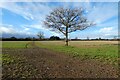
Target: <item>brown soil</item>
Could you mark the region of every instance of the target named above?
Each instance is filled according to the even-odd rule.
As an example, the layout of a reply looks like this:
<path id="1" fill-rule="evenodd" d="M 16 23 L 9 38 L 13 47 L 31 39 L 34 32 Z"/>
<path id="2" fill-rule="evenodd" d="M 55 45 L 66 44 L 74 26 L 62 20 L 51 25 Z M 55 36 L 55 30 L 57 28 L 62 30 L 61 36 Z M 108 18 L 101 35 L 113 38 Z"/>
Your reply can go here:
<path id="1" fill-rule="evenodd" d="M 29 78 L 27 77 L 32 78 L 117 78 L 118 76 L 118 69 L 109 64 L 104 63 L 94 59 L 81 59 L 75 58 L 66 54 L 62 53 L 54 52 L 47 49 L 39 48 L 35 47 L 37 48 L 18 49 L 3 49 L 3 53 L 6 54 L 8 54 L 17 58 L 23 62 L 18 62 L 7 65 L 3 65 L 3 79 L 9 78 L 24 77 L 23 74 L 27 74 L 31 73 L 32 74 L 25 77 Z M 15 68 L 17 67 L 15 66 L 22 65 L 21 68 Z M 15 74 L 16 69 L 18 69 L 17 71 L 19 72 L 16 73 Z M 21 73 L 21 75 L 17 74 L 19 73 Z M 19 64 L 17 65 L 15 64 Z M 29 66 L 30 65 L 32 66 Z M 27 69 L 28 68 L 30 69 Z"/>

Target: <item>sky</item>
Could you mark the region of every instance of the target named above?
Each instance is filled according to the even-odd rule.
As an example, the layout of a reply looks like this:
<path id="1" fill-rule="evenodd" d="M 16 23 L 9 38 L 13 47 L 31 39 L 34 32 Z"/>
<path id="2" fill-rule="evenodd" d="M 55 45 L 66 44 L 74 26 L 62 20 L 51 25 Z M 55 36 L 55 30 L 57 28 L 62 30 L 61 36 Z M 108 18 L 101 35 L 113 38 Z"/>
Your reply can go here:
<path id="1" fill-rule="evenodd" d="M 86 11 L 86 16 L 89 21 L 92 21 L 97 24 L 82 31 L 78 31 L 70 33 L 69 36 L 70 39 L 74 38 L 85 39 L 88 37 L 92 39 L 93 38 L 100 38 L 98 37 L 105 38 L 114 38 L 114 36 L 118 36 L 118 2 L 90 2 L 89 0 L 85 0 L 88 2 L 64 2 L 66 1 L 60 2 L 52 2 L 48 1 L 44 2 L 32 2 L 34 1 L 28 2 L 0 2 L 0 18 L 1 16 L 0 25 L 0 32 L 1 36 L 0 37 L 11 37 L 13 36 L 19 38 L 32 37 L 36 37 L 37 33 L 40 31 L 44 33 L 45 38 L 49 38 L 51 36 L 58 36 L 62 38 L 66 37 L 61 33 L 58 33 L 51 31 L 47 28 L 45 28 L 43 22 L 45 19 L 46 15 L 50 15 L 48 14 L 54 9 L 61 6 L 66 8 L 67 7 L 72 8 L 70 7 L 77 8 L 83 7 Z"/>

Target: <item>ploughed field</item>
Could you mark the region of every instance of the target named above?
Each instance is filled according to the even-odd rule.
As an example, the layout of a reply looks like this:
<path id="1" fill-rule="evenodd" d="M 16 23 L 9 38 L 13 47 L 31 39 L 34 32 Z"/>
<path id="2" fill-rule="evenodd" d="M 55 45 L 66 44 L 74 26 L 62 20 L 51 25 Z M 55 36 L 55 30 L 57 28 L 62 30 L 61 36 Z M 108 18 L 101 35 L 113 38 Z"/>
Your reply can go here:
<path id="1" fill-rule="evenodd" d="M 69 42 L 69 46 L 64 46 L 64 41 L 33 41 L 35 42 L 29 41 L 3 41 L 2 44 L 2 54 L 0 55 L 2 58 L 2 77 L 3 79 L 12 78 L 117 78 L 119 74 L 118 73 L 118 59 L 119 61 L 118 54 L 118 42 L 116 41 L 71 41 Z"/>

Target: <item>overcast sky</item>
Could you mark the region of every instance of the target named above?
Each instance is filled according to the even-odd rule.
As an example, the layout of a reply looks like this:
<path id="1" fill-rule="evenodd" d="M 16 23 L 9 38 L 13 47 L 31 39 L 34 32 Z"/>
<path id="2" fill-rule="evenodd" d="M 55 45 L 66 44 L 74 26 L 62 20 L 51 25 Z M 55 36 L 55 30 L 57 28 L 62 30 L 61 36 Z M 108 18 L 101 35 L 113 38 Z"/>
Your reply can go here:
<path id="1" fill-rule="evenodd" d="M 83 38 L 88 38 L 86 37 L 95 38 L 99 38 L 97 37 L 106 38 L 113 38 L 113 37 L 118 35 L 118 2 L 91 2 L 88 0 L 86 0 L 87 2 L 49 2 L 46 0 L 46 2 L 1 2 L 0 4 L 0 8 L 1 12 L 0 15 L 2 18 L 0 25 L 0 35 L 1 33 L 3 37 L 9 37 L 13 36 L 18 37 L 36 37 L 36 34 L 40 31 L 44 32 L 45 37 L 48 38 L 53 35 L 56 36 L 63 38 L 65 36 L 61 33 L 57 33 L 50 31 L 50 30 L 43 27 L 43 22 L 45 19 L 46 15 L 48 15 L 54 8 L 59 7 L 70 7 L 68 8 L 75 7 L 82 7 L 86 9 L 86 17 L 87 17 L 89 21 L 94 21 L 96 24 L 96 26 L 90 27 L 86 29 L 83 31 L 77 31 L 69 34 L 69 38 L 76 38 L 74 37 Z"/>

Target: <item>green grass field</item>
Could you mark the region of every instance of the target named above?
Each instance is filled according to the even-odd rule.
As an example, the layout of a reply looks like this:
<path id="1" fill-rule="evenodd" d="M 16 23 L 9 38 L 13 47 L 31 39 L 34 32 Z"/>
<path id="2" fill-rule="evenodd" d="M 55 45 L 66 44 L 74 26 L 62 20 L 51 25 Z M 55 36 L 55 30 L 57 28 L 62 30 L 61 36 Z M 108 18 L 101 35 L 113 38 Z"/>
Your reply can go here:
<path id="1" fill-rule="evenodd" d="M 69 42 L 70 46 L 66 47 L 65 45 L 64 47 L 64 42 L 60 41 L 49 41 L 51 42 L 46 41 L 42 41 L 40 42 L 36 42 L 37 46 L 44 48 L 50 49 L 54 51 L 63 52 L 67 54 L 69 54 L 73 56 L 74 57 L 78 57 L 86 59 L 98 59 L 104 62 L 109 62 L 109 63 L 117 65 L 118 63 L 117 64 L 118 56 L 118 44 L 117 46 L 118 42 L 116 41 L 71 41 Z"/>
<path id="2" fill-rule="evenodd" d="M 64 41 L 36 41 L 35 43 L 38 47 L 50 49 L 50 50 L 58 52 L 64 52 L 66 54 L 73 55 L 71 56 L 85 59 L 99 59 L 103 61 L 111 63 L 117 65 L 118 55 L 118 44 L 117 46 L 118 42 L 116 41 L 71 41 L 69 42 L 70 46 L 66 47 L 68 46 L 64 46 Z M 31 43 L 28 41 L 6 41 L 4 42 L 3 40 L 2 44 L 2 48 L 25 48 L 25 46 L 27 43 Z"/>
<path id="3" fill-rule="evenodd" d="M 30 42 L 31 41 L 3 41 L 2 44 L 2 48 L 25 48 L 26 44 Z"/>

